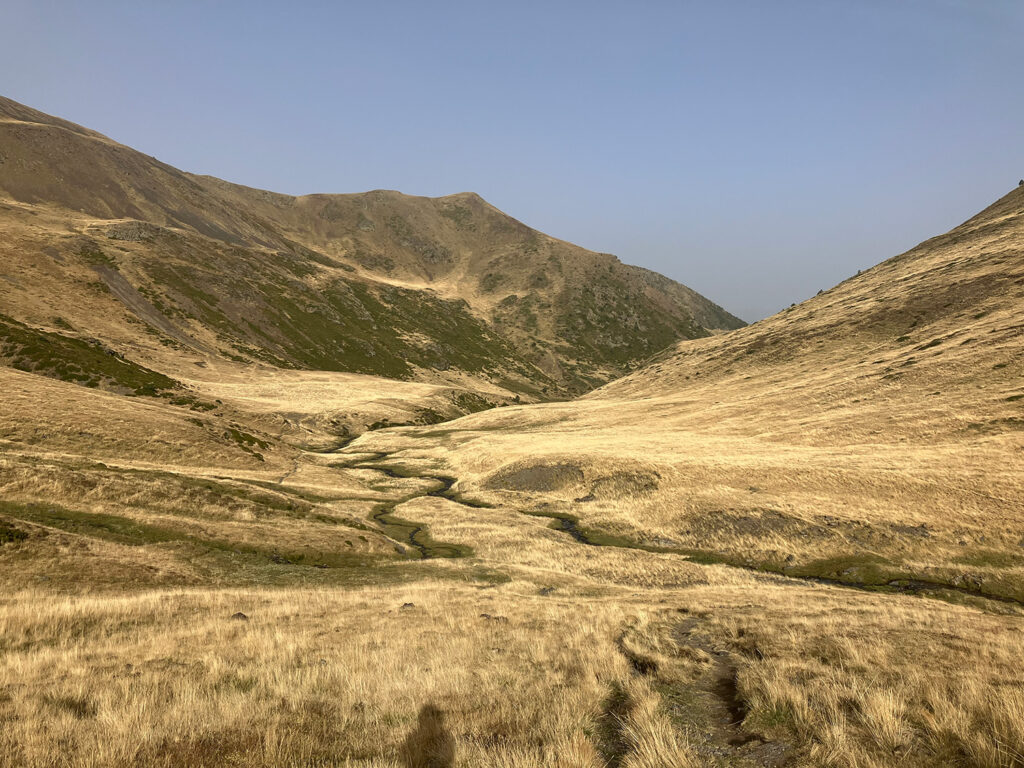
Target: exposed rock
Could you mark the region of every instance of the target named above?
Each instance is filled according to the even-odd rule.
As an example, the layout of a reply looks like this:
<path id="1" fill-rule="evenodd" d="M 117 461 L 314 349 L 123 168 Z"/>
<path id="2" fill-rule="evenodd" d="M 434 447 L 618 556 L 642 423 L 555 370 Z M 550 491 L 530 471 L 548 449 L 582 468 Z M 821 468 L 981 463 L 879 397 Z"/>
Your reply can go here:
<path id="1" fill-rule="evenodd" d="M 929 538 L 931 533 L 926 522 L 916 526 L 901 524 L 894 524 L 890 526 L 896 533 L 924 538 Z"/>

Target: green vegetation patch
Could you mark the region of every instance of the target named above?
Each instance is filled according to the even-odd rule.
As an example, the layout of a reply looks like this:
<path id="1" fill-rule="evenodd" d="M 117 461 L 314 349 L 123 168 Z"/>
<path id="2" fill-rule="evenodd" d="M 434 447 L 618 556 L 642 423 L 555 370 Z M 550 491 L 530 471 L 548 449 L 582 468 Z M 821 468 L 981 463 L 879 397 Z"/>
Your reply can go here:
<path id="1" fill-rule="evenodd" d="M 788 567 L 784 567 L 781 563 L 767 562 L 762 565 L 764 570 L 783 572 L 787 575 L 802 578 L 817 578 L 864 586 L 882 586 L 907 575 L 894 568 L 891 562 L 880 556 L 868 554 L 846 555 L 815 560 L 804 564 Z"/>
<path id="2" fill-rule="evenodd" d="M 475 413 L 494 408 L 495 404 L 482 396 L 471 392 L 461 392 L 452 397 L 455 404 L 463 413 Z"/>
<path id="3" fill-rule="evenodd" d="M 440 214 L 454 223 L 457 229 L 462 230 L 474 230 L 475 226 L 473 219 L 473 213 L 467 206 L 456 204 L 452 204 L 444 206 L 440 210 Z"/>
<path id="4" fill-rule="evenodd" d="M 171 395 L 167 394 L 170 404 L 182 407 L 187 407 L 191 410 L 206 412 L 216 410 L 217 406 L 216 404 L 204 401 L 191 395 Z M 202 422 L 197 420 L 193 420 L 194 423 L 198 421 L 198 425 L 203 426 Z"/>
<path id="5" fill-rule="evenodd" d="M 374 563 L 378 558 L 354 553 L 340 552 L 294 552 L 199 537 L 173 527 L 144 523 L 119 515 L 87 513 L 49 505 L 0 502 L 0 513 L 10 517 L 80 535 L 134 547 L 161 544 L 187 544 L 206 551 L 255 556 L 274 564 L 326 568 L 365 566 Z"/>
<path id="6" fill-rule="evenodd" d="M 50 505 L 36 504 L 20 504 L 9 502 L 0 502 L 0 510 L 7 516 L 73 533 L 133 546 L 183 540 L 187 535 L 162 527 L 141 523 L 121 516 L 78 512 Z"/>
<path id="7" fill-rule="evenodd" d="M 917 575 L 900 564 L 870 553 L 843 555 L 791 565 L 780 559 L 771 559 L 755 562 L 738 554 L 643 544 L 629 537 L 605 532 L 581 525 L 578 518 L 567 513 L 530 510 L 521 510 L 524 514 L 552 519 L 549 528 L 566 532 L 579 542 L 594 546 L 609 546 L 685 556 L 693 562 L 706 565 L 720 564 L 743 569 L 774 573 L 793 578 L 814 580 L 882 592 L 912 592 L 945 599 L 959 600 L 958 594 L 1020 604 L 1024 602 L 1024 590 L 1016 578 L 987 578 L 984 583 L 963 583 L 953 572 L 941 577 Z M 982 550 L 964 556 L 958 561 L 966 564 L 999 568 L 1012 568 L 1024 564 L 1024 556 L 992 550 Z"/>
<path id="8" fill-rule="evenodd" d="M 80 252 L 80 255 L 85 262 L 92 266 L 105 266 L 119 272 L 119 267 L 116 261 L 111 257 L 95 246 L 84 247 Z"/>
<path id="9" fill-rule="evenodd" d="M 16 543 L 25 540 L 28 536 L 26 532 L 19 529 L 0 519 L 0 547 L 7 544 Z"/>
<path id="10" fill-rule="evenodd" d="M 251 448 L 255 446 L 265 449 L 269 447 L 269 443 L 250 434 L 242 431 L 234 427 L 229 427 L 225 435 L 241 446 Z"/>
<path id="11" fill-rule="evenodd" d="M 957 556 L 952 560 L 956 563 L 980 567 L 1003 568 L 1011 568 L 1024 566 L 1024 554 L 991 549 L 979 549 Z"/>
<path id="12" fill-rule="evenodd" d="M 474 553 L 471 548 L 463 545 L 435 541 L 430 535 L 426 525 L 407 520 L 392 514 L 387 511 L 393 505 L 387 505 L 382 509 L 373 515 L 373 519 L 380 523 L 386 536 L 402 543 L 409 545 L 424 558 L 460 558 L 469 556 Z"/>
<path id="13" fill-rule="evenodd" d="M 491 293 L 497 290 L 507 279 L 505 275 L 499 272 L 488 272 L 480 279 L 480 288 L 483 293 Z M 507 300 L 507 296 L 503 302 Z"/>
<path id="14" fill-rule="evenodd" d="M 122 390 L 131 395 L 155 395 L 178 389 L 179 385 L 175 380 L 127 360 L 114 351 L 96 342 L 89 342 L 61 334 L 35 329 L 4 315 L 0 315 L 0 356 L 10 367 L 93 388 L 102 387 Z"/>
<path id="15" fill-rule="evenodd" d="M 709 333 L 686 314 L 673 315 L 647 301 L 644 296 L 615 274 L 597 273 L 585 280 L 568 286 L 559 299 L 559 305 L 569 309 L 559 317 L 559 337 L 575 349 L 577 357 L 584 357 L 593 362 L 626 366 L 647 358 L 683 338 L 705 337 Z"/>
<path id="16" fill-rule="evenodd" d="M 113 475 L 144 478 L 152 494 L 159 484 L 166 484 L 165 494 L 169 498 L 186 497 L 209 508 L 232 502 L 244 503 L 259 508 L 258 515 L 280 514 L 288 517 L 302 519 L 314 517 L 315 504 L 335 500 L 267 481 L 222 479 L 228 482 L 157 470 L 126 468 L 117 468 Z M 340 524 L 359 528 L 359 524 L 331 518 L 334 524 Z M 99 465 L 98 469 L 106 469 L 105 465 Z"/>
<path id="17" fill-rule="evenodd" d="M 413 423 L 421 425 L 432 425 L 441 423 L 447 420 L 446 416 L 433 408 L 425 407 L 420 407 Z"/>
<path id="18" fill-rule="evenodd" d="M 162 311 L 194 318 L 216 331 L 222 341 L 241 353 L 279 366 L 361 373 L 400 379 L 411 379 L 416 368 L 481 372 L 496 366 L 536 375 L 535 371 L 481 320 L 473 315 L 465 302 L 445 300 L 429 292 L 341 278 L 316 287 L 296 278 L 291 260 L 277 254 L 265 254 L 257 261 L 236 250 L 222 254 L 229 264 L 216 272 L 197 265 L 153 260 L 146 262 L 146 272 L 163 293 Z M 246 274 L 246 279 L 228 279 L 233 274 Z"/>
<path id="19" fill-rule="evenodd" d="M 440 264 L 452 261 L 452 253 L 448 248 L 441 244 L 419 235 L 411 225 L 401 216 L 394 214 L 389 216 L 386 223 L 388 227 L 396 236 L 403 247 L 408 248 L 420 255 L 429 264 Z"/>
<path id="20" fill-rule="evenodd" d="M 580 524 L 578 517 L 567 513 L 555 512 L 540 510 L 520 510 L 525 514 L 535 517 L 549 518 L 551 522 L 548 527 L 552 529 L 566 532 L 579 542 L 594 546 L 613 547 L 639 550 L 656 553 L 671 553 L 689 556 L 694 554 L 692 550 L 644 544 L 626 536 L 611 533 Z"/>

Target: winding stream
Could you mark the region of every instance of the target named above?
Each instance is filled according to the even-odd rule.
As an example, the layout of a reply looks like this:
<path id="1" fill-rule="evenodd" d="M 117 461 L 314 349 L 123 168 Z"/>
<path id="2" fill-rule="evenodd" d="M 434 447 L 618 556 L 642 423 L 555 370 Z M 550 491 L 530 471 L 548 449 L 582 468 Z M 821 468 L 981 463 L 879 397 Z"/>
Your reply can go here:
<path id="1" fill-rule="evenodd" d="M 375 452 L 360 455 L 364 457 L 339 466 L 347 468 L 372 470 L 392 479 L 405 479 L 426 480 L 436 484 L 435 488 L 425 491 L 413 493 L 398 499 L 379 503 L 370 516 L 384 531 L 388 537 L 407 544 L 420 554 L 421 559 L 466 557 L 471 553 L 471 549 L 465 546 L 435 541 L 430 537 L 427 525 L 404 519 L 393 512 L 400 505 L 421 497 L 440 497 L 471 508 L 490 508 L 489 504 L 465 499 L 452 489 L 458 479 L 448 476 L 404 473 L 377 462 L 388 457 L 387 453 Z"/>
<path id="2" fill-rule="evenodd" d="M 551 528 L 567 533 L 575 542 L 594 547 L 613 547 L 680 556 L 691 562 L 714 564 L 801 581 L 881 593 L 935 595 L 952 593 L 1024 607 L 1024 601 L 1012 597 L 987 593 L 967 586 L 935 582 L 909 576 L 874 584 L 821 576 L 802 575 L 735 562 L 715 553 L 642 544 L 625 538 L 581 527 L 578 518 L 568 513 L 518 510 L 520 514 L 551 519 Z M 465 557 L 472 553 L 467 546 L 434 541 L 430 536 L 426 525 L 407 520 L 394 514 L 395 508 L 414 499 L 424 497 L 439 497 L 470 508 L 495 508 L 492 504 L 470 499 L 453 490 L 458 478 L 445 475 L 428 475 L 400 471 L 381 463 L 390 456 L 388 452 L 367 452 L 347 463 L 336 465 L 344 468 L 373 470 L 393 479 L 426 480 L 436 484 L 435 488 L 379 504 L 370 517 L 384 529 L 385 534 L 414 548 L 423 559 Z"/>

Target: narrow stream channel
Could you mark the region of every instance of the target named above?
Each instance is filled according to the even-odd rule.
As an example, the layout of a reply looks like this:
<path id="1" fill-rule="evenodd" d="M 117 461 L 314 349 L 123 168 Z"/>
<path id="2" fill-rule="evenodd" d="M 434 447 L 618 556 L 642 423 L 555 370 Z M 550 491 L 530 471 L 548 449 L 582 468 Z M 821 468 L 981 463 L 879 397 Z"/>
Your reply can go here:
<path id="1" fill-rule="evenodd" d="M 1024 607 L 1024 602 L 1013 597 L 990 594 L 964 586 L 933 582 L 909 576 L 875 584 L 818 576 L 806 576 L 734 562 L 714 553 L 641 544 L 622 537 L 582 528 L 575 516 L 566 513 L 517 510 L 520 514 L 551 519 L 552 528 L 566 533 L 579 543 L 595 547 L 612 547 L 675 555 L 692 562 L 714 564 L 801 581 L 881 593 L 941 596 L 942 592 L 959 594 Z M 439 557 L 454 558 L 467 556 L 472 553 L 468 547 L 435 541 L 430 538 L 426 525 L 406 520 L 393 514 L 396 507 L 414 499 L 429 496 L 443 498 L 469 508 L 495 508 L 492 504 L 465 498 L 462 494 L 452 490 L 458 479 L 444 475 L 423 475 L 400 471 L 380 463 L 391 455 L 385 452 L 372 452 L 343 465 L 347 468 L 373 470 L 393 479 L 429 480 L 438 487 L 394 501 L 381 503 L 371 516 L 391 538 L 405 542 L 417 550 L 424 559 Z"/>
<path id="2" fill-rule="evenodd" d="M 464 546 L 436 541 L 431 538 L 426 525 L 405 519 L 395 514 L 394 510 L 399 506 L 417 498 L 430 497 L 439 497 L 473 508 L 483 508 L 491 505 L 463 499 L 452 489 L 458 479 L 451 477 L 402 473 L 390 467 L 377 463 L 387 457 L 386 453 L 375 452 L 367 454 L 361 454 L 362 458 L 343 464 L 344 468 L 372 470 L 392 479 L 426 480 L 436 484 L 434 489 L 412 494 L 399 499 L 378 504 L 370 517 L 381 527 L 386 535 L 395 540 L 407 544 L 420 554 L 421 559 L 442 558 L 459 558 L 471 555 L 471 549 Z"/>

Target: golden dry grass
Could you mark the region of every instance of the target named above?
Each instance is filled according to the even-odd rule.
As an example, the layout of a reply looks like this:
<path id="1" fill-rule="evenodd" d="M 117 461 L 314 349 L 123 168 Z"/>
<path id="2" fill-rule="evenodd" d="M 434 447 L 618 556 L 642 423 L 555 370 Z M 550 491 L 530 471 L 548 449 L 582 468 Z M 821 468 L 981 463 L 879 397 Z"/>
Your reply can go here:
<path id="1" fill-rule="evenodd" d="M 1024 764 L 1024 607 L 1024 389 L 1024 190 L 953 231 L 767 321 L 734 333 L 681 345 L 637 373 L 577 401 L 497 409 L 439 425 L 377 431 L 333 453 L 343 427 L 438 404 L 454 381 L 412 385 L 316 372 L 264 371 L 183 352 L 127 329 L 117 302 L 98 290 L 81 309 L 60 307 L 62 280 L 92 280 L 89 272 L 40 256 L 55 227 L 78 233 L 84 222 L 41 207 L 8 206 L 28 253 L 2 289 L 20 315 L 44 325 L 57 316 L 94 318 L 98 334 L 160 370 L 173 370 L 218 407 L 207 412 L 102 392 L 0 367 L 0 764 L 27 768 L 123 766 L 475 766 L 589 768 L 832 766 L 839 768 L 1018 768 Z M 419 559 L 424 528 L 435 541 L 465 547 L 466 557 Z M 576 540 L 551 517 L 573 518 L 595 547 Z M 830 582 L 881 586 L 872 592 Z M 453 477 L 455 494 L 438 494 Z"/>
<path id="2" fill-rule="evenodd" d="M 416 721 L 426 706 L 437 707 L 458 765 L 543 766 L 685 766 L 709 764 L 724 725 L 702 710 L 708 654 L 692 653 L 671 638 L 682 617 L 698 616 L 697 632 L 728 652 L 747 711 L 742 729 L 781 744 L 792 765 L 1013 766 L 1023 745 L 1019 728 L 1021 707 L 1019 621 L 926 601 L 778 585 L 733 575 L 724 584 L 672 591 L 538 596 L 535 585 L 521 580 L 488 589 L 427 581 L 399 587 L 337 590 L 163 591 L 120 596 L 55 598 L 39 591 L 8 595 L 0 606 L 5 651 L 0 669 L 1 750 L 11 765 L 399 765 L 408 740 L 423 737 Z M 657 664 L 656 671 L 637 675 L 616 641 L 625 631 L 629 650 Z M 749 748 L 733 755 L 735 765 L 760 765 Z"/>
<path id="3" fill-rule="evenodd" d="M 0 752 L 10 766 L 94 765 L 405 765 L 435 744 L 450 745 L 461 766 L 699 766 L 720 759 L 734 765 L 802 765 L 1013 766 L 1020 748 L 1019 614 L 1006 606 L 1004 615 L 907 596 L 873 595 L 688 562 L 676 555 L 580 544 L 526 512 L 561 503 L 559 494 L 477 490 L 469 495 L 497 503 L 482 509 L 419 494 L 434 486 L 428 480 L 387 478 L 376 470 L 337 466 L 362 457 L 359 444 L 339 454 L 306 454 L 283 484 L 277 469 L 211 469 L 222 447 L 199 442 L 194 465 L 172 463 L 174 448 L 135 463 L 138 435 L 179 427 L 160 410 L 130 406 L 116 435 L 127 455 L 101 463 L 81 454 L 70 425 L 95 418 L 95 407 L 66 409 L 67 429 L 52 429 L 32 446 L 10 439 L 0 466 L 4 519 L 29 537 L 0 547 L 5 596 L 0 611 L 3 660 L 0 672 Z M 428 524 L 435 539 L 472 546 L 473 557 L 452 561 L 393 560 L 392 544 L 373 531 L 362 531 L 383 559 L 356 569 L 277 564 L 266 555 L 301 547 L 336 552 L 342 529 L 322 518 L 366 523 L 372 502 L 407 499 L 395 513 Z M 88 525 L 110 515 L 201 539 L 253 547 L 245 556 L 183 541 L 137 541 Z M 737 706 L 745 707 L 743 724 L 722 723 L 723 704 L 709 677 L 721 657 L 735 670 Z M 57 506 L 80 515 L 70 528 L 12 510 L 11 505 Z M 391 465 L 430 474 L 443 463 L 423 450 Z M 679 640 L 679 626 L 697 616 L 697 645 Z M 757 734 L 776 752 L 754 743 L 731 747 L 730 740 Z M 85 392 L 92 399 L 124 401 L 102 393 Z M 441 713 L 419 722 L 428 705 Z M 641 675 L 637 658 L 655 662 Z"/>

